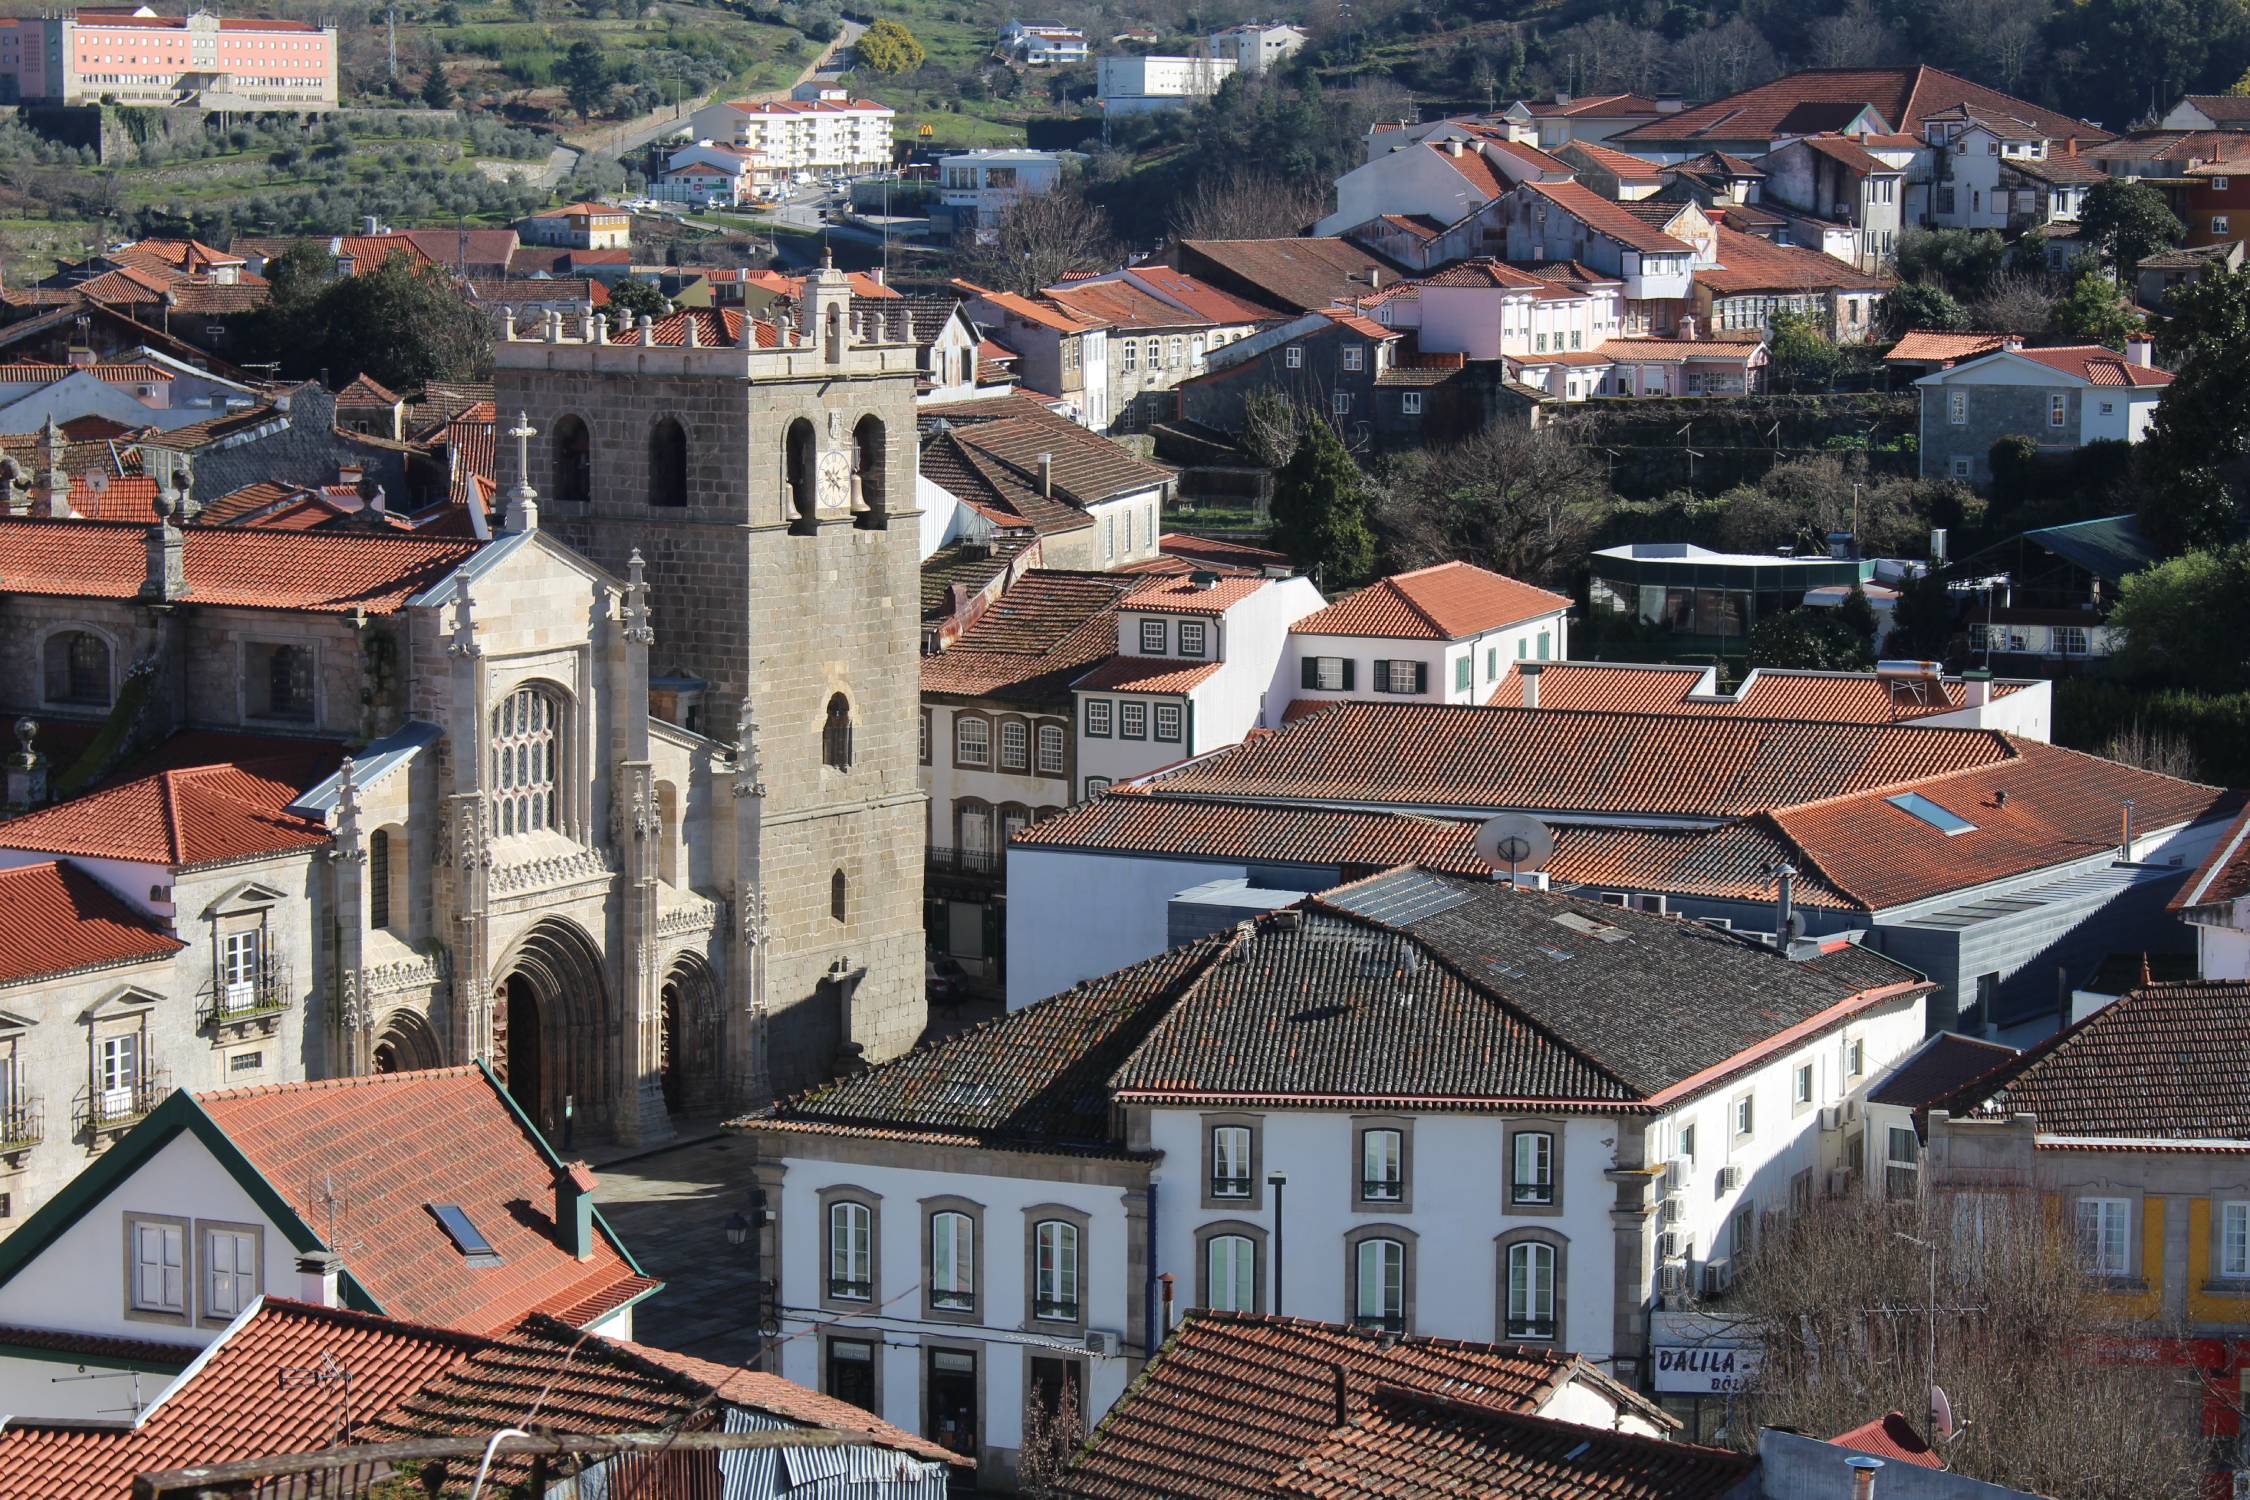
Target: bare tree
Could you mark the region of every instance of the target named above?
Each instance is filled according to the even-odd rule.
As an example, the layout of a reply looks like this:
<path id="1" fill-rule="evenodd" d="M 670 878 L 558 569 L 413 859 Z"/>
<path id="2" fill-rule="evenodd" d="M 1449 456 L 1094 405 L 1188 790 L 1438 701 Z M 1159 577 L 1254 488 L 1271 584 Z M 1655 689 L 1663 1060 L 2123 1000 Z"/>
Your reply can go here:
<path id="1" fill-rule="evenodd" d="M 989 235 L 962 257 L 964 272 L 972 279 L 995 290 L 1031 295 L 1059 282 L 1068 272 L 1107 269 L 1121 254 L 1106 211 L 1087 201 L 1075 184 L 1063 184 L 1044 194 L 1019 196 L 1002 213 Z"/>
<path id="2" fill-rule="evenodd" d="M 1897 46 L 1896 33 L 1886 25 L 1871 0 L 1852 0 L 1843 11 L 1814 22 L 1808 29 L 1813 64 L 1822 67 L 1865 66 L 1889 61 Z"/>
<path id="3" fill-rule="evenodd" d="M 1026 1404 L 1022 1445 L 1019 1451 L 1018 1474 L 1019 1493 L 1034 1497 L 1060 1496 L 1061 1485 L 1082 1435 L 1082 1420 L 1077 1378 L 1073 1375 L 1064 1376 L 1051 1411 L 1041 1391 L 1034 1390 Z"/>
<path id="4" fill-rule="evenodd" d="M 1984 291 L 1971 306 L 1970 313 L 1974 326 L 1980 330 L 2034 335 L 2046 331 L 2054 299 L 2044 278 L 2020 272 L 2005 272 L 1993 277 Z"/>
<path id="5" fill-rule="evenodd" d="M 1596 461 L 1557 434 L 1498 423 L 1450 447 L 1400 454 L 1375 474 L 1369 512 L 1393 566 L 1409 568 L 1459 558 L 1529 582 L 1562 583 L 1607 514 L 1611 499 Z"/>
<path id="6" fill-rule="evenodd" d="M 2130 1340 L 2151 1330 L 2119 1322 L 2080 1265 L 2078 1247 L 2045 1195 L 2025 1185 L 1994 1185 L 1975 1193 L 1940 1191 L 1888 1202 L 1857 1194 L 1810 1204 L 1784 1224 L 1774 1215 L 1721 1310 L 1765 1350 L 1761 1372 L 1735 1436 L 1747 1446 L 1761 1426 L 1784 1426 L 1821 1437 L 1845 1431 L 1889 1410 L 1926 1414 L 1932 1380 L 1946 1392 L 1956 1431 L 1941 1443 L 1950 1466 L 1968 1476 L 2066 1500 L 2187 1500 L 2198 1493 L 2202 1465 L 2193 1393 L 2170 1366 L 2136 1361 Z"/>
<path id="7" fill-rule="evenodd" d="M 1780 69 L 1772 48 L 1758 29 L 1738 14 L 1722 24 L 1689 34 L 1676 46 L 1674 66 L 1684 72 L 1686 91 L 1696 97 L 1707 98 L 1734 92 L 1778 76 Z"/>
<path id="8" fill-rule="evenodd" d="M 1329 188 L 1318 179 L 1295 179 L 1238 164 L 1204 175 L 1194 190 L 1178 205 L 1172 227 L 1184 239 L 1235 239 L 1295 237 L 1328 212 Z"/>
<path id="9" fill-rule="evenodd" d="M 2200 781 L 2201 770 L 2191 742 L 2182 735 L 2153 728 L 2136 718 L 2112 736 L 2102 753 L 2108 759 L 2186 781 Z"/>

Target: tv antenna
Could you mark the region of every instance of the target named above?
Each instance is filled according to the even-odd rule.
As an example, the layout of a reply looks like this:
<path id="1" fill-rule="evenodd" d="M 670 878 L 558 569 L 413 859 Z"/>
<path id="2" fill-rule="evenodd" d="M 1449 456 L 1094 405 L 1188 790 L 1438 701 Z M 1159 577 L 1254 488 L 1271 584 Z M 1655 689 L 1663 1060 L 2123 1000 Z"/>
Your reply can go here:
<path id="1" fill-rule="evenodd" d="M 328 1351 L 323 1349 L 316 1364 L 294 1366 L 284 1365 L 277 1369 L 277 1384 L 284 1389 L 311 1388 L 315 1390 L 333 1388 L 337 1394 L 336 1425 L 332 1432 L 331 1445 L 341 1445 L 350 1442 L 352 1429 L 351 1388 L 351 1369 L 335 1360 Z"/>
<path id="2" fill-rule="evenodd" d="M 1505 865 L 1510 885 L 1516 884 L 1518 872 L 1530 873 L 1541 870 L 1553 853 L 1553 835 L 1545 824 L 1530 815 L 1507 813 L 1489 818 L 1480 825 L 1475 842 L 1479 854 L 1494 871 Z"/>

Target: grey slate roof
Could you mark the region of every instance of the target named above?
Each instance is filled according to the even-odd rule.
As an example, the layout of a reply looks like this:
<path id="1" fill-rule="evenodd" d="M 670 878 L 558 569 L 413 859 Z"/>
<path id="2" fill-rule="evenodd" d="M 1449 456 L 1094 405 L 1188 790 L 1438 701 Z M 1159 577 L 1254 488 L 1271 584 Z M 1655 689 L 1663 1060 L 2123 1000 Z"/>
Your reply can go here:
<path id="1" fill-rule="evenodd" d="M 1110 1107 L 1118 1101 L 1220 1101 L 1474 1108 L 1521 1102 L 1602 1111 L 1634 1108 L 1694 1078 L 1693 1092 L 1723 1085 L 1729 1061 L 1772 1037 L 1873 990 L 1924 985 L 1918 974 L 1869 952 L 1844 967 L 1795 962 L 1757 942 L 1690 922 L 1502 884 L 1400 869 L 1330 892 L 1079 986 L 976 1029 L 779 1104 L 743 1125 L 1120 1155 Z"/>

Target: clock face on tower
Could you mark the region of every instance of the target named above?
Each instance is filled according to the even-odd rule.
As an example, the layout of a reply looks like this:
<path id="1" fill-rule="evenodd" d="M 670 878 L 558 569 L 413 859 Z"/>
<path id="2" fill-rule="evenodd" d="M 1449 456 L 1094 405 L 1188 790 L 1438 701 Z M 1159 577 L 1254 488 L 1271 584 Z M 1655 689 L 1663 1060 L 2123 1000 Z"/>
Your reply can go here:
<path id="1" fill-rule="evenodd" d="M 817 504 L 821 510 L 842 510 L 848 506 L 850 495 L 851 458 L 846 451 L 830 450 L 821 454 L 819 461 Z"/>

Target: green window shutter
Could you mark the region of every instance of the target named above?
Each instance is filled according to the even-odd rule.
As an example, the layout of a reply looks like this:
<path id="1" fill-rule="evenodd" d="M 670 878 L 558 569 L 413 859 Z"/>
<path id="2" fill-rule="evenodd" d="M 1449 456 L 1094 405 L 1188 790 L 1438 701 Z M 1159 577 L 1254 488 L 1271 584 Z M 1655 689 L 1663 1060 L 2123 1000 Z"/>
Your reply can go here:
<path id="1" fill-rule="evenodd" d="M 1348 692 L 1354 689 L 1355 681 L 1356 661 L 1350 658 L 1343 658 L 1342 663 L 1342 674 L 1343 690 Z"/>
<path id="2" fill-rule="evenodd" d="M 1427 692 L 1428 667 L 1426 663 L 1415 662 L 1414 688 L 1415 694 L 1422 694 Z"/>
<path id="3" fill-rule="evenodd" d="M 1371 690 L 1378 693 L 1386 693 L 1390 691 L 1389 661 L 1385 659 L 1376 659 L 1372 664 Z"/>
<path id="4" fill-rule="evenodd" d="M 1301 660 L 1301 686 L 1306 689 L 1317 689 L 1317 658 L 1307 657 Z"/>

